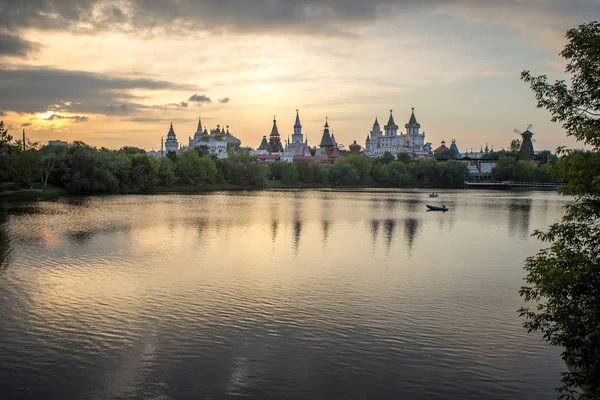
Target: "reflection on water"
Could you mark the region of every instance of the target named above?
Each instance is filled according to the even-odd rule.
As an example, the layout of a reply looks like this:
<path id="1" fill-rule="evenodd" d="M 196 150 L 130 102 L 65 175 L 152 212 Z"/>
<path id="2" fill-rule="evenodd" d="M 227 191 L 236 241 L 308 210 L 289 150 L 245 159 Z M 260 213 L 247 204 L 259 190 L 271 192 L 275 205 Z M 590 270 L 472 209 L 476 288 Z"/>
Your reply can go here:
<path id="1" fill-rule="evenodd" d="M 530 220 L 532 204 L 532 199 L 522 198 L 507 205 L 508 211 L 508 219 L 509 231 L 511 235 L 518 235 L 522 239 L 530 234 Z"/>
<path id="2" fill-rule="evenodd" d="M 406 235 L 409 250 L 412 249 L 414 241 L 419 229 L 420 221 L 417 219 L 412 218 L 408 218 L 404 221 L 405 229 L 405 237 Z"/>
<path id="3" fill-rule="evenodd" d="M 5 210 L 2 208 L 0 208 L 0 274 L 2 274 L 3 270 L 7 268 L 9 264 L 11 255 L 11 246 L 10 239 L 9 235 L 7 231 L 6 214 Z"/>
<path id="4" fill-rule="evenodd" d="M 563 369 L 558 350 L 547 346 L 539 336 L 526 334 L 515 311 L 522 304 L 518 292 L 523 276 L 523 260 L 542 246 L 528 234 L 561 218 L 564 199 L 552 193 L 531 193 L 450 191 L 438 199 L 429 199 L 426 192 L 393 190 L 325 191 L 222 193 L 198 196 L 126 196 L 77 198 L 29 203 L 4 203 L 0 209 L 0 393 L 9 398 L 223 398 L 230 395 L 257 398 L 301 398 L 516 399 L 552 399 Z M 425 212 L 425 203 L 449 206 L 448 213 Z"/>

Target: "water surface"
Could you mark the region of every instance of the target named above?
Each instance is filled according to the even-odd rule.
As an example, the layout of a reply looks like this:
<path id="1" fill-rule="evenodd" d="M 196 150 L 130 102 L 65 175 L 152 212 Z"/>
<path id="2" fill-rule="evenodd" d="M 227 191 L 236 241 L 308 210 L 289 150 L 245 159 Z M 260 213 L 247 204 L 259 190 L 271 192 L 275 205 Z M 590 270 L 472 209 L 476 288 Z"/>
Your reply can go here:
<path id="1" fill-rule="evenodd" d="M 559 220 L 566 200 L 551 192 L 450 191 L 430 200 L 424 191 L 282 191 L 196 195 L 123 196 L 78 198 L 22 203 L 4 202 L 0 210 L 0 398 L 86 399 L 125 398 L 166 399 L 269 398 L 552 399 L 564 368 L 557 349 L 547 346 L 540 335 L 526 333 L 516 312 L 522 302 L 517 292 L 523 281 L 523 261 L 543 245 L 528 235 L 534 230 Z M 448 213 L 425 212 L 427 203 L 449 206 Z"/>

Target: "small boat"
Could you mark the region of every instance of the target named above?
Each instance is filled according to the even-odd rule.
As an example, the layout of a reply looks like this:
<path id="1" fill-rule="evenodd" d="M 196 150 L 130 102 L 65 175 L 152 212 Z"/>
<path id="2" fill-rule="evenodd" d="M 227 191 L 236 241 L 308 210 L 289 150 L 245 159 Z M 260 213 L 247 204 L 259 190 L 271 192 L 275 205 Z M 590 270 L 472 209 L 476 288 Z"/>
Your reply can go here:
<path id="1" fill-rule="evenodd" d="M 442 212 L 448 211 L 448 209 L 444 204 L 442 207 L 430 205 L 426 205 L 427 208 L 431 211 L 444 211 Z"/>
<path id="2" fill-rule="evenodd" d="M 439 197 L 439 194 L 437 193 L 430 193 L 429 196 L 431 198 L 435 198 Z"/>

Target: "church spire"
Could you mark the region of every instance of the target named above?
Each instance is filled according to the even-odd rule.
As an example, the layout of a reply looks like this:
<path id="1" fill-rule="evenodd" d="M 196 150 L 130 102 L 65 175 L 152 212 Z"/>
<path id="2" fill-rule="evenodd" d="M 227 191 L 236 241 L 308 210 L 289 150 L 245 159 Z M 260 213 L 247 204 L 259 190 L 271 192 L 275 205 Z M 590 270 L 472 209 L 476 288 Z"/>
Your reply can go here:
<path id="1" fill-rule="evenodd" d="M 414 113 L 414 107 L 412 107 L 411 110 L 412 110 L 411 115 L 409 122 L 409 125 L 417 125 L 418 123 L 416 117 Z"/>
<path id="2" fill-rule="evenodd" d="M 201 119 L 199 116 L 197 130 L 196 132 L 202 133 L 202 128 Z"/>
<path id="3" fill-rule="evenodd" d="M 271 132 L 270 137 L 279 137 L 280 135 L 278 131 L 278 129 L 276 123 L 276 116 L 274 116 L 273 123 L 272 131 Z"/>
<path id="4" fill-rule="evenodd" d="M 392 128 L 392 127 L 396 126 L 393 116 L 393 110 L 390 109 L 390 116 L 387 125 L 388 128 Z"/>
<path id="5" fill-rule="evenodd" d="M 303 141 L 302 126 L 300 122 L 299 115 L 299 111 L 300 110 L 296 109 L 297 114 L 294 126 L 294 130 L 292 136 L 292 143 L 302 143 Z"/>

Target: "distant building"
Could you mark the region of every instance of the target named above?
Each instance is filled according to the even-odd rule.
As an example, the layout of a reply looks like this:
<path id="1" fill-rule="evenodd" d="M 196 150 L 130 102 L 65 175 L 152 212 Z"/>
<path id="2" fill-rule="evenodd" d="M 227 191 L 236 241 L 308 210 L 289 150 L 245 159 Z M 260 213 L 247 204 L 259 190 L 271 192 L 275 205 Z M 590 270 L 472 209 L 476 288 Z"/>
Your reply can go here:
<path id="1" fill-rule="evenodd" d="M 326 116 L 326 124 L 325 122 L 323 133 L 320 144 L 320 148 L 331 149 L 335 148 L 337 146 L 335 140 L 335 138 L 330 134 L 328 120 Z"/>
<path id="2" fill-rule="evenodd" d="M 354 154 L 359 154 L 361 150 L 361 145 L 357 144 L 356 140 L 354 140 L 352 144 L 349 147 L 350 152 Z"/>
<path id="3" fill-rule="evenodd" d="M 280 135 L 277 127 L 275 115 L 274 117 L 273 124 L 270 136 L 269 137 L 269 149 L 270 153 L 279 153 L 283 152 L 283 147 L 281 143 Z"/>
<path id="4" fill-rule="evenodd" d="M 211 129 L 209 134 L 206 127 L 202 128 L 201 120 L 199 117 L 197 129 L 193 136 L 188 137 L 188 146 L 181 146 L 181 144 L 177 139 L 172 122 L 166 138 L 164 142 L 164 152 L 163 149 L 163 141 L 161 136 L 161 148 L 160 152 L 156 151 L 148 152 L 148 154 L 157 157 L 163 157 L 172 151 L 179 154 L 197 148 L 205 148 L 208 153 L 219 158 L 226 158 L 229 152 L 238 150 L 242 142 L 229 132 L 229 126 L 226 126 L 227 130 L 219 125 L 215 129 Z"/>
<path id="5" fill-rule="evenodd" d="M 287 140 L 282 156 L 282 161 L 291 162 L 295 159 L 296 156 L 305 156 L 310 157 L 311 155 L 307 140 L 305 140 L 302 131 L 302 126 L 300 122 L 299 111 L 300 110 L 296 110 L 297 113 L 295 123 L 293 128 L 292 141 Z"/>
<path id="6" fill-rule="evenodd" d="M 407 152 L 414 158 L 426 158 L 432 156 L 431 143 L 425 142 L 425 133 L 420 133 L 421 126 L 418 122 L 414 113 L 414 107 L 412 111 L 408 124 L 405 124 L 406 133 L 398 133 L 399 126 L 395 123 L 392 110 L 390 110 L 390 116 L 388 122 L 384 127 L 383 133 L 377 118 L 365 142 L 365 147 L 364 154 L 373 158 L 381 157 L 386 152 L 395 155 L 401 152 Z"/>
<path id="7" fill-rule="evenodd" d="M 448 151 L 449 149 L 446 145 L 446 144 L 445 140 L 442 140 L 441 145 L 434 150 L 434 152 L 435 154 L 445 152 L 443 151 Z"/>
<path id="8" fill-rule="evenodd" d="M 68 146 L 68 142 L 67 141 L 57 140 L 51 140 L 49 141 L 48 142 L 48 146 L 61 146 L 66 147 Z"/>
<path id="9" fill-rule="evenodd" d="M 286 140 L 284 147 L 281 143 L 281 137 L 274 117 L 271 133 L 267 142 L 267 136 L 263 136 L 262 140 L 257 150 L 250 153 L 260 161 L 266 163 L 279 161 L 286 162 L 292 162 L 298 160 L 303 160 L 327 164 L 333 163 L 337 158 L 341 157 L 334 138 L 329 134 L 327 121 L 324 134 L 326 140 L 321 144 L 326 144 L 326 146 L 316 149 L 316 153 L 312 155 L 309 145 L 302 132 L 302 127 L 299 115 L 299 110 L 296 110 L 296 117 L 291 140 Z"/>
<path id="10" fill-rule="evenodd" d="M 176 135 L 173 128 L 173 124 L 171 122 L 170 126 L 165 143 L 165 147 L 166 153 L 173 152 L 177 153 L 179 149 L 178 141 L 177 140 Z"/>

